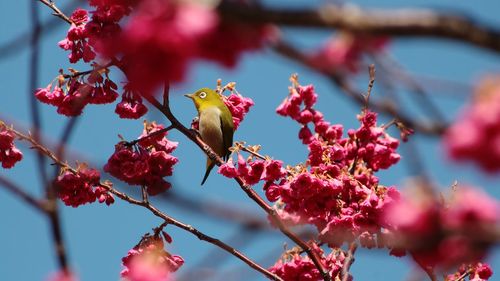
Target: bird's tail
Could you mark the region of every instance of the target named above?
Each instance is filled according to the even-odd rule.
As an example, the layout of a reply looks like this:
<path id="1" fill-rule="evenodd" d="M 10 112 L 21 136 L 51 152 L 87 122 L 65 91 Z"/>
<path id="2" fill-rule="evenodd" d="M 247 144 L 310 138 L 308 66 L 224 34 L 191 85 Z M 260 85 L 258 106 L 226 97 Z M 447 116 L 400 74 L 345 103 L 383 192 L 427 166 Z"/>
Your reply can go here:
<path id="1" fill-rule="evenodd" d="M 207 158 L 206 170 L 205 174 L 201 183 L 201 185 L 203 185 L 207 179 L 210 173 L 210 172 L 213 168 L 215 164 L 215 162 L 214 162 L 209 158 Z"/>

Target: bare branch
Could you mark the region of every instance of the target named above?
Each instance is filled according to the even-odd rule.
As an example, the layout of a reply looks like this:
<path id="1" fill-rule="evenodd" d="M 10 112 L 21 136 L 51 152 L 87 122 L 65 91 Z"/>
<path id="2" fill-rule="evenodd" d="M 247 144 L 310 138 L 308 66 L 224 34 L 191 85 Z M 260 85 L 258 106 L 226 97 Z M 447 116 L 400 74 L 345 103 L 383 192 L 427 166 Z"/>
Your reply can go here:
<path id="1" fill-rule="evenodd" d="M 72 20 L 67 16 L 56 6 L 55 2 L 54 2 L 50 0 L 37 0 L 39 1 L 50 8 L 55 12 L 52 14 L 62 19 L 68 23 L 71 24 L 73 24 Z"/>

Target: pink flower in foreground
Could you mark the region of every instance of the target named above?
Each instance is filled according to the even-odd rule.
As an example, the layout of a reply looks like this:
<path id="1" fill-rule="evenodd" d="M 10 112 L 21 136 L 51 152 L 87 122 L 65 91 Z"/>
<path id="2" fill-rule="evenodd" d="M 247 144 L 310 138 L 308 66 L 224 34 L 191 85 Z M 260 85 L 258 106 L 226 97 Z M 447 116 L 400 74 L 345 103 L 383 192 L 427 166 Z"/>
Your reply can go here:
<path id="1" fill-rule="evenodd" d="M 467 107 L 463 109 L 457 120 L 449 127 L 444 136 L 444 145 L 448 153 L 453 159 L 461 161 L 469 160 L 476 163 L 483 169 L 488 172 L 495 172 L 500 170 L 500 87 L 499 76 L 486 78 L 480 82 L 475 91 L 475 99 Z"/>
<path id="2" fill-rule="evenodd" d="M 331 38 L 325 45 L 325 46 L 316 53 L 312 55 L 310 59 L 312 64 L 321 70 L 330 71 L 339 69 L 353 73 L 355 73 L 359 71 L 363 54 L 372 52 L 376 53 L 382 51 L 387 45 L 390 39 L 386 37 L 376 37 L 357 35 L 346 32 L 341 32 L 341 33 Z"/>
<path id="3" fill-rule="evenodd" d="M 3 123 L 0 127 L 0 162 L 2 163 L 2 167 L 8 169 L 14 167 L 16 163 L 22 160 L 23 156 L 22 152 L 16 147 L 15 148 L 14 142 L 15 136 L 13 132 L 9 130 Z"/>
<path id="4" fill-rule="evenodd" d="M 129 251 L 126 257 L 122 258 L 122 261 L 124 268 L 121 273 L 121 276 L 130 281 L 170 281 L 171 273 L 176 271 L 183 265 L 184 261 L 181 256 L 172 255 L 164 250 L 164 245 L 161 238 L 147 235 L 139 244 Z"/>

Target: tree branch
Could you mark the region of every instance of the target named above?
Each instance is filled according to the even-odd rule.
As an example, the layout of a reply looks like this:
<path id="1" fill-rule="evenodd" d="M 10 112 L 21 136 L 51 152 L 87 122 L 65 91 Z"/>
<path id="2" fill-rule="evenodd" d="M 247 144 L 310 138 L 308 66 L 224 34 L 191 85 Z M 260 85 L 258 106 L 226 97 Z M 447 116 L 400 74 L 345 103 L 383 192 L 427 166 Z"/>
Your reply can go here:
<path id="1" fill-rule="evenodd" d="M 161 218 L 168 223 L 185 230 L 195 235 L 201 240 L 206 241 L 228 252 L 244 262 L 254 269 L 262 273 L 272 280 L 284 281 L 281 278 L 270 272 L 253 261 L 237 250 L 221 241 L 205 234 L 190 225 L 178 221 L 162 212 L 145 199 L 141 201 L 133 198 L 115 189 L 109 184 L 104 182 L 99 185 L 104 188 L 121 199 L 135 205 L 142 206 L 148 209 L 156 216 Z M 77 170 L 64 162 L 48 149 L 31 137 L 11 128 L 8 129 L 22 140 L 29 142 L 34 148 L 52 160 L 59 166 L 71 172 L 76 174 Z M 63 244 L 57 244 L 58 253 L 64 254 L 64 249 Z M 54 204 L 50 204 L 49 215 L 52 219 L 50 211 L 54 206 Z M 53 228 L 58 225 L 59 224 L 53 224 Z"/>
<path id="2" fill-rule="evenodd" d="M 500 54 L 500 30 L 480 24 L 463 15 L 439 12 L 428 9 L 416 9 L 368 10 L 352 5 L 326 5 L 317 9 L 304 10 L 282 9 L 237 4 L 225 1 L 219 6 L 219 11 L 222 16 L 230 20 L 254 23 L 270 23 L 287 26 L 322 28 L 334 28 L 346 30 L 351 32 L 396 37 L 429 37 L 450 39 L 466 43 L 492 51 Z"/>
<path id="3" fill-rule="evenodd" d="M 280 230 L 284 234 L 300 247 L 306 252 L 322 275 L 325 281 L 331 281 L 331 278 L 319 259 L 315 252 L 313 252 L 310 246 L 300 238 L 288 229 L 277 213 L 275 209 L 271 206 L 253 190 L 251 186 L 245 184 L 241 177 L 234 177 L 242 190 L 268 214 L 273 222 Z M 166 116 L 171 123 L 172 126 L 187 137 L 202 149 L 207 156 L 219 166 L 223 164 L 224 162 L 197 134 L 180 123 L 170 110 L 169 103 L 169 89 L 166 85 L 163 95 L 163 105 L 152 96 L 146 94 L 144 98 Z"/>
<path id="4" fill-rule="evenodd" d="M 365 98 L 360 93 L 364 92 L 354 88 L 344 75 L 334 71 L 320 71 L 313 66 L 307 56 L 292 46 L 282 41 L 278 41 L 273 47 L 276 52 L 281 55 L 308 67 L 324 75 L 332 82 L 340 88 L 350 98 L 357 103 L 363 106 L 365 103 Z M 393 102 L 389 101 L 378 101 L 370 100 L 370 107 L 379 112 L 387 114 L 399 120 L 407 126 L 428 135 L 439 135 L 443 133 L 446 127 L 445 125 L 438 121 L 434 123 L 426 123 L 415 120 L 401 112 Z"/>
<path id="5" fill-rule="evenodd" d="M 48 211 L 44 202 L 37 199 L 25 191 L 19 186 L 6 177 L 0 176 L 0 185 L 2 185 L 5 189 L 9 191 L 14 195 L 18 197 L 26 203 L 42 213 L 46 213 Z"/>
<path id="6" fill-rule="evenodd" d="M 49 0 L 37 0 L 52 9 L 55 12 L 52 14 L 62 19 L 68 23 L 71 24 L 73 24 L 72 20 L 67 16 L 57 7 L 53 1 Z"/>

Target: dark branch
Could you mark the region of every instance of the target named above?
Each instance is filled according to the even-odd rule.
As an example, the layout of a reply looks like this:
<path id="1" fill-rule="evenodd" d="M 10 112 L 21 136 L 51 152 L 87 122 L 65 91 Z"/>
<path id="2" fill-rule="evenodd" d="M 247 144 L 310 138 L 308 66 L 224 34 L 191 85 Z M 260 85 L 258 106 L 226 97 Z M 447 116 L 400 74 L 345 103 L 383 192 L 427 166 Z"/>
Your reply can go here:
<path id="1" fill-rule="evenodd" d="M 285 26 L 341 29 L 356 33 L 397 37 L 428 37 L 452 39 L 470 44 L 500 53 L 500 31 L 495 28 L 477 23 L 465 16 L 451 13 L 442 13 L 428 9 L 419 9 L 367 10 L 351 5 L 327 5 L 314 10 L 300 10 L 253 7 L 245 6 L 224 1 L 219 10 L 223 17 L 231 20 L 255 23 L 272 23 Z"/>

